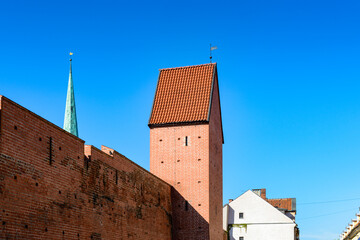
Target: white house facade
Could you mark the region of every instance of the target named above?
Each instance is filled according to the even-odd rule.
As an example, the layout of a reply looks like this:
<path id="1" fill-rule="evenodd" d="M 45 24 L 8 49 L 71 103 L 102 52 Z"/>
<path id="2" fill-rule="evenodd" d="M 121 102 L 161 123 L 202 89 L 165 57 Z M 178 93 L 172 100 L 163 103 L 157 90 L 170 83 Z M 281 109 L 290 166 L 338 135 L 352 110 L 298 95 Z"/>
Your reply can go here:
<path id="1" fill-rule="evenodd" d="M 223 207 L 223 229 L 228 232 L 230 240 L 296 240 L 297 238 L 298 232 L 296 223 L 290 218 L 252 191 L 250 189 L 233 201 Z"/>

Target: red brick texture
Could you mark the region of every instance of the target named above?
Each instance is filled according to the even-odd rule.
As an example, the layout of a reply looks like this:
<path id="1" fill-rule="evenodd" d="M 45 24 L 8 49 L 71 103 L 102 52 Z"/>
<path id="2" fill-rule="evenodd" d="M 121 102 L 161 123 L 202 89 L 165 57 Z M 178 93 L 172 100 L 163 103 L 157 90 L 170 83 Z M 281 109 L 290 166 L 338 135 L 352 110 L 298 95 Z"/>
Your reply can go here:
<path id="1" fill-rule="evenodd" d="M 211 101 L 209 122 L 194 124 L 183 124 L 164 126 L 150 125 L 150 171 L 173 186 L 174 190 L 172 199 L 173 213 L 173 239 L 178 240 L 218 240 L 223 238 L 222 221 L 222 142 L 223 144 L 220 105 L 218 90 L 217 75 L 214 73 L 212 83 L 212 93 L 209 97 Z M 176 78 L 172 80 L 172 84 L 178 84 Z M 162 115 L 162 112 L 156 114 Z"/>
<path id="2" fill-rule="evenodd" d="M 222 220 L 223 222 L 222 213 L 223 194 L 222 157 L 222 144 L 223 142 L 222 125 L 220 103 L 220 95 L 219 97 L 217 74 L 215 74 L 215 79 L 213 88 L 211 109 L 209 127 L 209 153 L 210 159 L 209 163 L 210 183 L 210 239 L 220 239 L 223 233 L 222 226 Z"/>
<path id="3" fill-rule="evenodd" d="M 104 147 L 102 151 L 92 146 L 84 146 L 84 141 L 72 135 L 4 97 L 0 97 L 0 232 L 0 239 L 152 239 L 161 240 L 171 239 L 172 222 L 171 186 L 145 170 L 110 148 Z"/>
<path id="4" fill-rule="evenodd" d="M 209 239 L 209 186 L 209 125 L 195 125 L 193 126 L 184 126 L 170 127 L 154 128 L 150 130 L 150 171 L 173 186 L 175 189 L 172 202 L 173 206 L 173 215 L 174 239 Z M 185 146 L 185 137 L 188 136 L 188 146 Z"/>
<path id="5" fill-rule="evenodd" d="M 262 198 L 266 200 L 267 199 L 266 194 L 266 189 L 264 188 L 259 191 L 261 191 L 260 196 Z"/>

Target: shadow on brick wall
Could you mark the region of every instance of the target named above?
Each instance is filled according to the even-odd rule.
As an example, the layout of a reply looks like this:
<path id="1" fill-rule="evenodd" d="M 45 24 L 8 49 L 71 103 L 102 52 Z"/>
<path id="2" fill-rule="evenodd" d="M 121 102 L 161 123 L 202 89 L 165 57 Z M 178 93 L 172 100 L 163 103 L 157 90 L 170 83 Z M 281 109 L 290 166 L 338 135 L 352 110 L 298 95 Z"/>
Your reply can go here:
<path id="1" fill-rule="evenodd" d="M 174 240 L 198 240 L 209 239 L 209 224 L 195 209 L 192 203 L 188 202 L 179 192 L 172 188 L 171 190 L 172 212 L 172 225 L 173 229 L 172 232 L 172 236 Z M 200 205 L 196 207 L 201 207 Z"/>

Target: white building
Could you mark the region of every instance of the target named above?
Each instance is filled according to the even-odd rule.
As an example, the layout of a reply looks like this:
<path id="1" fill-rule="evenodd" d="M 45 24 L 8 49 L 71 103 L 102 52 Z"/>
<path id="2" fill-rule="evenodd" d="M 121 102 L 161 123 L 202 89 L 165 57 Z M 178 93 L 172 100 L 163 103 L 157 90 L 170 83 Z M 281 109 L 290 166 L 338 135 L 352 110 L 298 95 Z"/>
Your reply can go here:
<path id="1" fill-rule="evenodd" d="M 298 237 L 298 229 L 296 224 L 294 221 L 295 217 L 289 218 L 293 215 L 289 214 L 285 215 L 284 209 L 278 209 L 271 205 L 265 197 L 263 198 L 257 194 L 250 190 L 247 191 L 236 199 L 225 205 L 223 209 L 223 229 L 228 232 L 230 240 L 296 240 Z"/>

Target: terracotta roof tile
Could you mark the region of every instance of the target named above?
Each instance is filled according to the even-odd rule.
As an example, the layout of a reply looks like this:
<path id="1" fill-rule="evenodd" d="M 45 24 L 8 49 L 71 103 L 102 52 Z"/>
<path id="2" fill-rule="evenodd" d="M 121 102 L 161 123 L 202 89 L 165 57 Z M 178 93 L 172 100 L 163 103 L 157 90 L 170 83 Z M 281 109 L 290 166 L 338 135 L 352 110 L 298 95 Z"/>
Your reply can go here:
<path id="1" fill-rule="evenodd" d="M 294 210 L 293 207 L 292 200 L 293 202 L 292 198 L 284 198 L 282 199 L 267 199 L 267 202 L 271 204 L 273 206 L 279 208 L 285 209 L 289 211 Z"/>
<path id="2" fill-rule="evenodd" d="M 212 90 L 212 86 L 214 78 L 214 72 L 216 68 L 216 64 L 205 64 L 202 65 L 164 69 L 160 70 L 157 88 L 154 99 L 152 111 L 149 121 L 149 126 L 152 125 L 175 123 L 197 122 L 208 121 L 208 117 Z"/>

